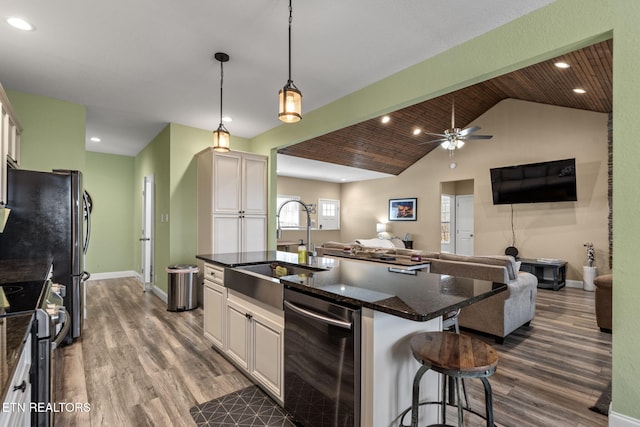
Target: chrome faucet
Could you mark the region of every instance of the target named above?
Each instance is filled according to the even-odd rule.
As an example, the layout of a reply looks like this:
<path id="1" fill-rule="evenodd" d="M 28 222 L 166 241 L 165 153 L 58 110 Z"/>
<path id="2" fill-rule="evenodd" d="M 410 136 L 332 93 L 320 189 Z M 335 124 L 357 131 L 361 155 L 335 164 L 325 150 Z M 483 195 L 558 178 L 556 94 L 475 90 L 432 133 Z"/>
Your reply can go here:
<path id="1" fill-rule="evenodd" d="M 276 219 L 277 217 L 277 226 L 276 235 L 277 239 L 280 239 L 282 235 L 282 230 L 280 226 L 280 214 L 283 207 L 291 202 L 295 202 L 300 204 L 304 209 L 306 213 L 307 219 L 307 225 L 306 229 L 307 233 L 307 250 L 310 256 L 315 256 L 315 249 L 310 241 L 311 221 L 310 213 L 314 210 L 312 205 L 309 205 L 299 200 L 294 199 L 290 199 L 281 204 L 277 212 Z"/>

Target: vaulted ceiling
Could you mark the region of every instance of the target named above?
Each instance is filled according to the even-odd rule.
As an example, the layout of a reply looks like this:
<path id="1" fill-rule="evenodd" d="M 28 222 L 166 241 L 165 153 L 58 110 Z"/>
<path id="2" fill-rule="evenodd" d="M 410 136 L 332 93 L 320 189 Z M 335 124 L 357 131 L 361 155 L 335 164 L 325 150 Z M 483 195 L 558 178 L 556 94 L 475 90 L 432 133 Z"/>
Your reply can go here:
<path id="1" fill-rule="evenodd" d="M 384 125 L 378 117 L 278 150 L 282 154 L 385 173 L 397 175 L 434 149 L 440 149 L 438 143 L 423 143 L 433 138 L 423 133 L 414 136 L 413 130 L 418 128 L 428 132 L 439 133 L 450 127 L 452 102 L 455 98 L 455 114 L 456 126 L 463 128 L 503 99 L 511 98 L 571 108 L 607 113 L 612 112 L 612 41 L 608 40 L 459 90 L 388 114 L 390 121 Z M 561 69 L 553 65 L 559 61 L 569 64 L 569 68 Z M 584 89 L 586 93 L 578 94 L 572 91 L 576 88 Z"/>

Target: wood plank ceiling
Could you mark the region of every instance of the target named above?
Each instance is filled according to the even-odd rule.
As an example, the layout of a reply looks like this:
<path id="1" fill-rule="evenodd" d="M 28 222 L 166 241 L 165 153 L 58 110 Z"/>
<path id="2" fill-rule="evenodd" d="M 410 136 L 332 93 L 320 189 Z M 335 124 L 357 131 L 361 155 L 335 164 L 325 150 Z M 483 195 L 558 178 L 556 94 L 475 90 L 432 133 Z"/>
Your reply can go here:
<path id="1" fill-rule="evenodd" d="M 392 118 L 388 124 L 382 124 L 379 117 L 346 127 L 318 137 L 278 150 L 282 154 L 397 175 L 434 149 L 439 148 L 438 144 L 419 144 L 433 138 L 423 134 L 415 136 L 412 132 L 415 128 L 434 133 L 441 133 L 451 125 L 451 108 L 454 97 L 456 126 L 463 128 L 503 99 L 510 98 L 585 110 L 607 113 L 612 112 L 612 40 L 608 40 L 459 90 L 388 114 Z M 569 69 L 559 69 L 553 65 L 560 60 L 571 65 Z M 583 94 L 575 94 L 573 88 L 582 88 L 587 91 Z"/>

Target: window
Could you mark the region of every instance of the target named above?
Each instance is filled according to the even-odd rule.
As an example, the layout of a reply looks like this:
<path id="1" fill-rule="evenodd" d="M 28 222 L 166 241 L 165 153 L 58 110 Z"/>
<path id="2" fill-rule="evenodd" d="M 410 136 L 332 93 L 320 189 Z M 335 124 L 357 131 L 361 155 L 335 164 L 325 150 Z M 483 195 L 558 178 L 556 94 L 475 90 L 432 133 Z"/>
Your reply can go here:
<path id="1" fill-rule="evenodd" d="M 441 243 L 446 244 L 451 242 L 450 230 L 451 224 L 451 204 L 453 197 L 448 195 L 442 195 L 441 198 Z"/>
<path id="2" fill-rule="evenodd" d="M 301 205 L 298 203 L 289 203 L 284 206 L 280 212 L 279 220 L 279 224 L 281 228 L 300 227 L 300 211 Z M 300 196 L 277 195 L 277 210 L 280 210 L 280 208 L 286 201 L 291 200 L 300 200 Z"/>
<path id="3" fill-rule="evenodd" d="M 340 201 L 331 199 L 318 199 L 318 228 L 324 230 L 336 230 L 340 229 Z"/>

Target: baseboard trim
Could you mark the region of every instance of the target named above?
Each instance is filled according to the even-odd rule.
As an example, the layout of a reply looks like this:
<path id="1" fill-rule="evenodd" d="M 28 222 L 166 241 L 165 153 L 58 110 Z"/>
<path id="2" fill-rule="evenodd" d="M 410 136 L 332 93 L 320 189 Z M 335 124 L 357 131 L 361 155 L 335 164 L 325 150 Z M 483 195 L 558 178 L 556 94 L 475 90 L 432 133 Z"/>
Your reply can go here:
<path id="1" fill-rule="evenodd" d="M 102 280 L 118 278 L 129 277 L 140 277 L 140 274 L 134 271 L 120 271 L 116 272 L 91 273 L 91 278 L 90 276 L 89 281 L 94 280 Z"/>
<path id="2" fill-rule="evenodd" d="M 583 288 L 583 282 L 579 280 L 566 280 L 566 282 L 565 286 L 568 288 Z"/>
<path id="3" fill-rule="evenodd" d="M 622 414 L 620 414 L 610 410 L 608 417 L 608 423 L 609 427 L 640 427 L 640 420 L 632 418 Z"/>

